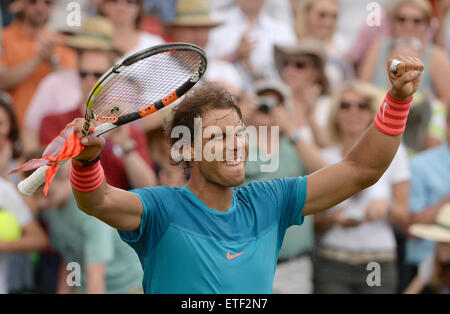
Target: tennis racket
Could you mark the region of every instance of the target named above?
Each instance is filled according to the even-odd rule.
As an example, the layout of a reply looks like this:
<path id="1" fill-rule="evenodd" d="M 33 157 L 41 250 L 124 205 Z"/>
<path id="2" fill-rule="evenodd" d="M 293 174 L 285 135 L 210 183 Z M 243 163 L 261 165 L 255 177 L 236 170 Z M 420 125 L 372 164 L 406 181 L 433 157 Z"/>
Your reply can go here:
<path id="1" fill-rule="evenodd" d="M 110 68 L 98 81 L 94 86 L 88 97 L 82 132 L 84 136 L 89 135 L 89 130 L 93 121 L 98 121 L 93 135 L 98 136 L 127 123 L 131 122 L 149 115 L 165 107 L 177 100 L 193 87 L 201 78 L 205 72 L 207 65 L 207 61 L 204 51 L 195 45 L 184 43 L 172 43 L 154 46 L 136 53 L 132 55 Z M 45 182 L 45 177 L 48 166 L 42 166 L 27 178 L 18 184 L 18 190 L 25 195 L 32 195 L 37 188 Z"/>

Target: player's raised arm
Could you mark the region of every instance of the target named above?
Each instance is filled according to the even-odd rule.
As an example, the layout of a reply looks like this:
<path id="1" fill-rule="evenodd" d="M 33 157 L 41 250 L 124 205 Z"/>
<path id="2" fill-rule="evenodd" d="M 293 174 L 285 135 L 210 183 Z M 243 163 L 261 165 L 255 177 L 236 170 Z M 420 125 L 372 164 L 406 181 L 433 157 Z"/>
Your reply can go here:
<path id="1" fill-rule="evenodd" d="M 379 110 L 374 122 L 350 151 L 343 161 L 318 171 L 308 176 L 307 185 L 307 198 L 302 215 L 309 215 L 322 211 L 339 203 L 354 194 L 378 181 L 390 164 L 396 153 L 401 140 L 413 94 L 417 91 L 421 79 L 420 74 L 424 68 L 422 63 L 418 58 L 400 57 L 394 60 L 390 59 L 387 63 L 387 72 L 392 86 Z M 390 69 L 392 65 L 396 66 Z"/>
<path id="2" fill-rule="evenodd" d="M 101 150 L 105 144 L 105 139 L 91 135 L 82 139 L 82 144 L 86 147 L 78 156 L 74 157 L 72 161 L 71 178 L 70 178 L 74 194 L 79 208 L 86 213 L 96 217 L 111 226 L 119 230 L 128 231 L 134 231 L 139 228 L 143 209 L 139 197 L 133 193 L 122 190 L 111 186 L 106 183 L 100 161 L 100 154 Z M 75 119 L 75 124 L 74 129 L 78 137 L 82 138 L 82 131 L 83 119 Z"/>

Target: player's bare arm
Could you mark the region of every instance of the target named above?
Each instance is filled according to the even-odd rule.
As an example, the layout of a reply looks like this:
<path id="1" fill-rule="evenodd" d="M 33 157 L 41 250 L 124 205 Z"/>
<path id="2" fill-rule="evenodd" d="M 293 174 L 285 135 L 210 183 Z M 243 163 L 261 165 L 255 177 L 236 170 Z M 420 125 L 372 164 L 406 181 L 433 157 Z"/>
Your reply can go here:
<path id="1" fill-rule="evenodd" d="M 310 215 L 327 209 L 339 203 L 352 195 L 369 186 L 376 183 L 390 164 L 396 153 L 401 140 L 401 134 L 395 135 L 389 135 L 381 132 L 373 123 L 341 162 L 318 171 L 308 176 L 307 187 L 307 198 L 304 209 L 303 215 Z M 396 73 L 389 70 L 394 59 L 387 60 L 387 71 L 392 87 L 389 95 L 396 101 L 406 101 L 418 90 L 421 78 L 418 71 L 422 72 L 424 68 L 423 64 L 418 58 L 404 57 L 397 58 L 401 63 L 397 64 Z"/>
<path id="2" fill-rule="evenodd" d="M 96 189 L 87 193 L 83 193 L 73 189 L 74 195 L 81 210 L 88 214 L 96 217 L 116 229 L 127 231 L 133 231 L 139 229 L 143 209 L 139 197 L 133 193 L 122 190 L 108 185 L 104 179 L 101 185 Z M 82 143 L 86 148 L 72 160 L 76 166 L 78 162 L 88 160 L 95 160 L 99 155 L 101 150 L 105 144 L 105 140 L 101 137 L 90 135 L 82 139 Z M 84 120 L 80 118 L 75 120 L 75 124 L 74 129 L 78 137 L 82 138 L 82 128 Z"/>

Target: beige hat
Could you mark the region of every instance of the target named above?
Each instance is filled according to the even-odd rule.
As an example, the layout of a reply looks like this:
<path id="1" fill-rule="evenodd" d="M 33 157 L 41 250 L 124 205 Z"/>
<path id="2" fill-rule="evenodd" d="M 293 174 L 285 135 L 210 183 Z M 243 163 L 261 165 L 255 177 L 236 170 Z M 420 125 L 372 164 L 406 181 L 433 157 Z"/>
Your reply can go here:
<path id="1" fill-rule="evenodd" d="M 323 45 L 318 40 L 311 38 L 304 38 L 299 43 L 292 45 L 274 45 L 274 51 L 275 65 L 280 75 L 282 70 L 285 59 L 290 56 L 308 55 L 312 55 L 317 56 L 322 66 L 324 66 L 326 58 L 324 51 Z"/>
<path id="2" fill-rule="evenodd" d="M 450 203 L 446 203 L 440 210 L 437 216 L 434 224 L 414 224 L 410 226 L 409 231 L 414 236 L 422 238 L 439 242 L 445 242 L 450 243 Z"/>
<path id="3" fill-rule="evenodd" d="M 96 49 L 110 51 L 114 51 L 113 42 L 113 26 L 109 20 L 103 17 L 97 17 L 89 17 L 83 24 L 80 31 L 75 35 L 68 38 L 65 43 L 66 45 L 76 49 Z"/>
<path id="4" fill-rule="evenodd" d="M 180 26 L 203 27 L 215 27 L 220 25 L 223 23 L 213 20 L 209 15 L 210 11 L 206 0 L 178 0 L 176 8 L 176 14 L 174 19 L 166 24 L 169 26 Z"/>

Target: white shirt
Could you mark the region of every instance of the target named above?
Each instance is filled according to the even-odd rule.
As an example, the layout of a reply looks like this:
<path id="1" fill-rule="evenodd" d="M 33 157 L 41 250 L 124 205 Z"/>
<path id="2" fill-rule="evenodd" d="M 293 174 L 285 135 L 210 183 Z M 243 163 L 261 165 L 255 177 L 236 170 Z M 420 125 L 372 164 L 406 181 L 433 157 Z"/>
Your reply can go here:
<path id="1" fill-rule="evenodd" d="M 205 80 L 210 81 L 219 82 L 223 82 L 229 85 L 234 86 L 239 89 L 243 89 L 243 84 L 242 79 L 239 73 L 232 63 L 217 59 L 212 58 L 208 59 L 208 63 L 206 72 L 204 75 Z"/>
<path id="2" fill-rule="evenodd" d="M 259 17 L 254 27 L 251 28 L 249 34 L 249 40 L 256 42 L 250 56 L 250 61 L 253 68 L 257 75 L 261 75 L 267 78 L 277 78 L 273 58 L 273 45 L 278 44 L 288 45 L 296 43 L 297 39 L 294 31 L 288 22 L 279 21 L 262 12 Z M 234 6 L 226 10 L 213 12 L 212 17 L 215 19 L 223 22 L 223 24 L 211 30 L 208 44 L 206 50 L 209 57 L 222 58 L 233 54 L 238 48 L 242 38 L 251 26 L 239 7 Z"/>
<path id="3" fill-rule="evenodd" d="M 20 226 L 23 227 L 30 223 L 32 219 L 32 215 L 29 209 L 20 196 L 17 191 L 14 185 L 8 181 L 0 177 L 0 209 L 9 211 L 15 216 Z M 0 294 L 5 294 L 8 292 L 7 285 L 8 266 L 7 259 L 5 254 L 0 254 Z"/>
<path id="4" fill-rule="evenodd" d="M 320 246 L 356 252 L 367 251 L 391 251 L 395 250 L 396 246 L 394 235 L 391 227 L 387 219 L 377 220 L 378 221 L 364 223 L 355 227 L 344 228 L 335 224 L 319 238 Z M 391 185 L 395 183 L 401 182 L 409 179 L 409 170 L 407 157 L 405 149 L 401 146 L 393 161 L 385 173 L 378 182 L 328 210 L 329 213 L 342 208 L 346 217 L 361 220 L 365 218 L 365 210 L 372 201 L 382 199 L 390 200 L 391 196 Z M 339 145 L 322 150 L 322 155 L 328 164 L 333 164 L 342 160 L 341 151 L 341 146 Z"/>
<path id="5" fill-rule="evenodd" d="M 41 123 L 44 118 L 49 115 L 59 114 L 73 110 L 77 108 L 82 100 L 82 95 L 79 75 L 77 71 L 73 70 L 69 70 L 65 71 L 59 71 L 50 73 L 39 83 L 38 87 L 31 100 L 25 116 L 25 124 L 27 128 L 37 131 L 40 130 Z"/>

